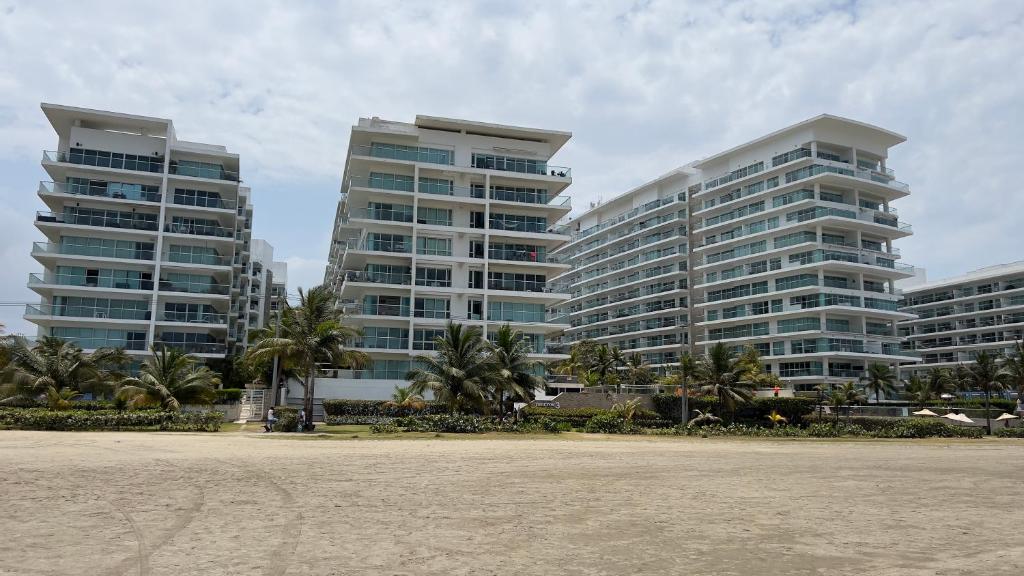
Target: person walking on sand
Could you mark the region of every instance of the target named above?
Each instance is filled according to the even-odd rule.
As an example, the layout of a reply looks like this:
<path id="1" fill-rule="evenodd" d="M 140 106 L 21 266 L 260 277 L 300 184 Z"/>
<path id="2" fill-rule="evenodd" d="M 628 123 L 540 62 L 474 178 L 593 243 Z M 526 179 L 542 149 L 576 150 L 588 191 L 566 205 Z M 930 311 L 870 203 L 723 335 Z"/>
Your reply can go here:
<path id="1" fill-rule="evenodd" d="M 264 427 L 266 432 L 272 432 L 273 426 L 277 421 L 277 417 L 276 419 L 273 408 L 269 408 L 267 415 L 266 423 Z"/>
<path id="2" fill-rule="evenodd" d="M 304 409 L 300 409 L 298 415 L 297 431 L 300 432 L 305 429 L 305 413 Z"/>

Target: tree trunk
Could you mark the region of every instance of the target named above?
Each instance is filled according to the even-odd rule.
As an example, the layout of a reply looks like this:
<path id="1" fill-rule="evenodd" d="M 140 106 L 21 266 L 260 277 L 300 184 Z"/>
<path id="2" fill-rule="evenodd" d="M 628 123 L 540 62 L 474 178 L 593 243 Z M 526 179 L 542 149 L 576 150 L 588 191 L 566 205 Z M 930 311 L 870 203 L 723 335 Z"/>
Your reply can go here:
<path id="1" fill-rule="evenodd" d="M 985 406 L 987 427 L 988 435 L 992 436 L 992 431 L 990 411 L 990 388 L 985 388 Z"/>
<path id="2" fill-rule="evenodd" d="M 313 413 L 313 395 L 315 383 L 315 374 L 314 376 L 315 364 L 310 370 L 307 376 L 305 389 L 304 392 L 304 399 L 305 421 L 303 424 L 307 425 L 312 423 Z"/>

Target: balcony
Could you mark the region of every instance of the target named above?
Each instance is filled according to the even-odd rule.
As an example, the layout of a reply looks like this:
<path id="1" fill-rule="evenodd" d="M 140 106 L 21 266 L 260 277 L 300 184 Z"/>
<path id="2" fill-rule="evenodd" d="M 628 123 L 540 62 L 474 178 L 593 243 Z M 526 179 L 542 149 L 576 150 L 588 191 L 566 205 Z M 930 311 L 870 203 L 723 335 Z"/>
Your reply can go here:
<path id="1" fill-rule="evenodd" d="M 169 233 L 190 235 L 197 236 L 206 236 L 230 239 L 234 239 L 235 235 L 234 230 L 229 228 L 219 226 L 189 223 L 169 223 L 164 225 L 164 231 Z"/>
<path id="2" fill-rule="evenodd" d="M 225 267 L 231 265 L 231 259 L 223 256 L 207 254 L 198 254 L 176 252 L 172 253 L 164 253 L 162 257 L 162 262 L 176 264 L 189 264 L 211 266 L 221 266 Z"/>
<path id="3" fill-rule="evenodd" d="M 353 147 L 352 155 L 365 157 L 426 163 L 446 165 L 453 165 L 454 151 L 434 148 L 414 146 L 386 144 L 377 143 L 372 145 L 358 145 Z"/>
<path id="4" fill-rule="evenodd" d="M 495 280 L 493 279 L 488 281 L 488 289 L 493 290 L 522 292 L 547 293 L 554 292 L 552 288 L 548 286 L 543 282 L 531 282 L 508 280 Z"/>
<path id="5" fill-rule="evenodd" d="M 348 218 L 353 219 L 366 219 L 380 221 L 407 223 L 413 223 L 413 217 L 412 208 L 410 205 L 408 210 L 398 210 L 361 208 L 349 211 Z"/>
<path id="6" fill-rule="evenodd" d="M 163 158 L 158 156 L 154 157 L 78 148 L 72 148 L 69 152 L 57 151 L 43 151 L 43 162 L 69 163 L 79 165 L 153 173 L 163 173 Z"/>
<path id="7" fill-rule="evenodd" d="M 163 311 L 157 319 L 164 322 L 186 323 L 193 324 L 207 324 L 222 325 L 227 324 L 227 314 L 215 313 L 199 313 Z"/>
<path id="8" fill-rule="evenodd" d="M 177 282 L 160 279 L 159 286 L 160 291 L 181 293 L 219 295 L 225 295 L 229 294 L 230 286 L 226 284 L 217 284 L 202 282 Z"/>
<path id="9" fill-rule="evenodd" d="M 201 163 L 183 163 L 179 161 L 172 160 L 169 169 L 170 174 L 181 176 L 218 180 L 232 182 L 239 182 L 239 176 L 238 172 L 226 170 L 220 165 Z"/>
<path id="10" fill-rule="evenodd" d="M 73 318 L 94 319 L 135 320 L 147 321 L 151 316 L 149 309 L 141 309 L 81 306 L 67 305 L 55 305 L 41 304 L 39 305 L 26 305 L 25 316 L 43 316 Z"/>
<path id="11" fill-rule="evenodd" d="M 493 260 L 520 262 L 553 263 L 561 263 L 561 258 L 534 250 L 521 250 L 499 249 L 501 250 L 490 249 L 488 252 L 488 259 Z"/>
<path id="12" fill-rule="evenodd" d="M 100 246 L 69 244 L 60 244 L 45 242 L 34 242 L 32 254 L 37 255 L 45 254 L 54 255 L 74 255 L 98 258 L 109 258 L 152 261 L 154 257 L 154 250 L 140 250 L 128 248 L 119 248 L 115 246 Z"/>
<path id="13" fill-rule="evenodd" d="M 57 274 L 49 272 L 43 274 L 31 273 L 29 277 L 28 286 L 36 286 L 55 285 L 73 287 L 104 288 L 118 290 L 139 290 L 150 291 L 153 287 L 153 280 L 133 278 L 113 278 L 108 276 L 102 277 L 77 274 Z"/>
<path id="14" fill-rule="evenodd" d="M 371 273 L 360 270 L 344 270 L 344 281 L 384 284 L 403 285 L 411 285 L 412 281 L 412 275 L 400 273 Z"/>
<path id="15" fill-rule="evenodd" d="M 64 194 L 126 200 L 132 200 L 155 203 L 160 203 L 162 196 L 157 186 L 111 182 L 105 182 L 91 181 L 87 184 L 75 185 L 42 181 L 39 188 L 39 194 Z"/>
<path id="16" fill-rule="evenodd" d="M 162 348 L 176 349 L 188 354 L 225 354 L 227 350 L 226 344 L 206 342 L 171 342 L 156 340 L 153 343 L 154 348 L 158 350 Z"/>
<path id="17" fill-rule="evenodd" d="M 235 210 L 237 207 L 237 201 L 226 199 L 216 196 L 198 197 L 190 196 L 174 193 L 171 197 L 173 205 L 180 206 L 214 209 Z"/>
<path id="18" fill-rule="evenodd" d="M 571 168 L 549 165 L 546 161 L 488 154 L 482 154 L 474 153 L 471 160 L 472 168 L 549 176 L 563 178 L 571 178 Z"/>
<path id="19" fill-rule="evenodd" d="M 104 216 L 72 212 L 68 214 L 44 211 L 38 211 L 35 218 L 38 223 L 49 223 L 79 225 L 141 231 L 157 231 L 159 228 L 154 215 L 140 214 L 127 214 L 123 216 Z M 155 219 L 143 219 L 142 216 L 148 216 Z"/>

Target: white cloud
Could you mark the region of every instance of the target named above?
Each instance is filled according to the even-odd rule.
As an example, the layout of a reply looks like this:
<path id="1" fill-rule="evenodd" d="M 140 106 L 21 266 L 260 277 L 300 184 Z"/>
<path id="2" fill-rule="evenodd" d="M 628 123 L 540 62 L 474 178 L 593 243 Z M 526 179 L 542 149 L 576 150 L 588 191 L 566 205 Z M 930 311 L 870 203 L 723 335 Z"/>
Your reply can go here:
<path id="1" fill-rule="evenodd" d="M 206 2 L 117 2 L 64 4 L 0 1 L 0 166 L 6 178 L 0 186 L 3 244 L 0 301 L 33 301 L 24 284 L 24 271 L 39 268 L 27 255 L 36 233 L 22 220 L 43 207 L 34 194 L 40 150 L 54 147 L 54 135 L 37 107 L 45 101 L 173 118 L 181 138 L 225 144 L 242 155 L 243 173 L 256 198 L 255 235 L 274 243 L 278 257 L 295 261 L 290 288 L 317 283 L 325 256 L 350 125 L 361 115 L 410 120 L 419 112 L 569 130 L 576 135 L 555 163 L 573 166 L 575 206 L 610 197 L 681 164 L 825 111 L 852 117 L 905 133 L 911 141 L 894 149 L 890 164 L 915 192 L 900 204 L 901 215 L 915 225 L 915 236 L 900 243 L 907 262 L 927 266 L 932 278 L 957 273 L 972 267 L 1020 258 L 1018 222 L 1024 203 L 1017 181 L 1024 117 L 1019 111 L 1024 91 L 1024 4 L 1012 1 L 850 2 L 819 0 L 712 2 L 344 2 L 340 3 Z M 12 308 L 0 307 L 0 320 L 14 328 L 23 324 Z"/>

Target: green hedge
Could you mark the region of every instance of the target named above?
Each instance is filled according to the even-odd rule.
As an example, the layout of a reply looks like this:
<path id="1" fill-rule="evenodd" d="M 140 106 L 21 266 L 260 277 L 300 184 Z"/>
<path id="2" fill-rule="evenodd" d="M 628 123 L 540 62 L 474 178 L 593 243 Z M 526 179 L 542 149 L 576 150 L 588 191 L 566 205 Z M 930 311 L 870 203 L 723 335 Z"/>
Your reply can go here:
<path id="1" fill-rule="evenodd" d="M 432 402 L 427 402 L 424 410 L 414 410 L 396 406 L 387 401 L 351 400 L 336 399 L 323 401 L 323 408 L 326 416 L 347 417 L 396 417 L 423 414 L 440 414 L 446 412 L 445 406 Z M 363 423 L 373 424 L 372 420 Z"/>
<path id="2" fill-rule="evenodd" d="M 0 408 L 0 427 L 28 430 L 72 431 L 143 430 L 188 431 L 219 431 L 223 418 L 223 413 L 210 411 L 183 413 L 148 410 L 144 411 L 80 410 L 52 411 L 42 408 Z"/>
<path id="3" fill-rule="evenodd" d="M 833 423 L 817 422 L 805 428 L 796 426 L 765 427 L 740 424 L 731 424 L 726 426 L 716 425 L 702 427 L 680 426 L 665 430 L 647 430 L 646 434 L 711 437 L 722 436 L 738 436 L 772 438 L 796 437 L 825 438 L 845 437 L 894 438 L 912 439 L 917 438 L 982 438 L 983 429 L 957 426 L 934 420 L 903 418 L 905 419 L 878 419 L 886 421 L 872 423 L 870 427 L 842 422 L 836 427 Z"/>
<path id="4" fill-rule="evenodd" d="M 998 437 L 1007 438 L 1024 438 L 1024 426 L 1020 426 L 1012 428 L 1000 428 L 994 431 L 994 435 Z"/>
<path id="5" fill-rule="evenodd" d="M 984 434 L 984 428 L 962 426 L 948 423 L 938 418 L 910 417 L 878 417 L 856 416 L 849 418 L 840 416 L 840 426 L 854 426 L 865 431 L 868 436 L 883 438 L 922 438 L 926 437 L 965 438 L 981 438 Z M 834 416 L 823 417 L 819 422 L 816 415 L 807 418 L 807 420 L 821 426 L 834 425 Z"/>
<path id="6" fill-rule="evenodd" d="M 960 408 L 971 408 L 984 409 L 985 405 L 984 399 L 973 398 L 971 399 L 957 399 L 949 402 L 938 400 L 934 400 L 927 403 L 928 406 L 937 406 L 941 407 L 950 406 Z M 1003 398 L 992 398 L 990 402 L 990 409 L 998 409 L 1012 414 L 1016 409 L 1016 401 Z M 920 404 L 910 404 L 916 409 Z"/>
<path id="7" fill-rule="evenodd" d="M 576 428 L 585 428 L 589 421 L 596 416 L 608 413 L 608 410 L 597 408 L 553 408 L 529 406 L 523 410 L 527 419 L 533 419 L 542 417 L 555 421 L 565 422 Z M 638 410 L 634 416 L 634 421 L 639 427 L 648 428 L 662 428 L 672 426 L 673 422 L 662 417 L 657 413 L 646 410 Z"/>
<path id="8" fill-rule="evenodd" d="M 515 421 L 509 420 L 501 421 L 492 417 L 464 414 L 445 414 L 397 417 L 390 422 L 380 422 L 371 426 L 371 431 L 377 433 L 390 433 L 398 429 L 408 432 L 462 433 L 506 432 L 513 433 L 556 433 L 567 430 L 565 423 L 543 418 Z"/>
<path id="9" fill-rule="evenodd" d="M 296 432 L 298 429 L 298 408 L 283 406 L 273 406 L 275 416 L 277 420 L 273 427 L 273 431 L 278 432 Z"/>
<path id="10" fill-rule="evenodd" d="M 754 397 L 750 402 L 737 404 L 734 422 L 762 426 L 768 423 L 768 416 L 772 411 L 776 411 L 787 419 L 790 425 L 802 425 L 806 417 L 814 411 L 816 404 L 815 399 L 802 397 L 773 397 Z M 652 397 L 656 411 L 662 418 L 677 423 L 681 421 L 681 398 L 670 394 L 657 394 Z M 730 413 L 719 414 L 718 400 L 712 396 L 688 398 L 688 408 L 693 416 L 693 410 L 710 411 L 723 418 L 729 419 Z"/>

